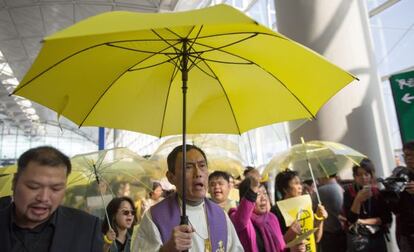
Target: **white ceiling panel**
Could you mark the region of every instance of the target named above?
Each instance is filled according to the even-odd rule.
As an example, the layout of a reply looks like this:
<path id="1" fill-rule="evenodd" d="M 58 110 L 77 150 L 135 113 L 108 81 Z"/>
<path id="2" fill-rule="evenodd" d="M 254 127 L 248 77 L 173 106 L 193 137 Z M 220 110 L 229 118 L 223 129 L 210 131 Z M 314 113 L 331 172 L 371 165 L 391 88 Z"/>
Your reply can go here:
<path id="1" fill-rule="evenodd" d="M 20 39 L 13 39 L 9 40 L 4 40 L 0 41 L 0 48 L 4 48 L 1 50 L 4 57 L 8 62 L 12 61 L 16 61 L 25 60 L 28 56 L 25 49 L 22 44 Z"/>
<path id="2" fill-rule="evenodd" d="M 24 37 L 27 36 L 40 36 L 38 35 L 45 36 L 43 17 L 39 6 L 29 6 L 31 7 L 26 7 L 14 8 L 10 9 L 11 16 L 18 32 L 20 36 Z"/>
<path id="3" fill-rule="evenodd" d="M 112 10 L 112 6 L 110 5 L 94 5 L 80 4 L 75 6 L 75 16 L 76 22 L 78 22 L 84 19 L 89 17 L 94 16 L 103 12 L 107 12 Z"/>
<path id="4" fill-rule="evenodd" d="M 137 9 L 132 7 L 126 6 L 119 5 L 121 6 L 116 6 L 115 5 L 114 10 L 119 11 L 124 11 L 137 12 Z M 149 9 L 143 9 L 139 10 L 139 12 L 152 13 L 157 12 L 157 9 L 151 8 L 147 8 Z"/>
<path id="5" fill-rule="evenodd" d="M 22 39 L 22 43 L 27 53 L 29 58 L 34 59 L 40 51 L 42 44 L 41 40 L 42 42 L 43 37 L 33 37 L 29 38 L 24 38 Z"/>
<path id="6" fill-rule="evenodd" d="M 20 81 L 30 67 L 41 48 L 41 41 L 44 37 L 86 18 L 105 12 L 116 10 L 123 10 L 145 12 L 159 12 L 161 7 L 164 10 L 172 10 L 176 5 L 178 0 L 0 0 L 0 51 L 3 55 L 5 60 L 12 70 L 15 77 Z M 15 101 L 14 97 L 8 97 L 7 94 L 12 90 L 10 85 L 0 85 L 0 107 L 7 110 L 11 118 L 2 118 L 0 121 L 11 124 L 19 125 L 23 128 L 31 124 L 30 119 L 25 118 L 20 107 Z M 41 122 L 57 122 L 56 113 L 40 105 L 33 103 L 33 107 L 36 110 Z M 81 128 L 80 134 L 89 136 L 90 138 L 97 139 L 97 132 L 96 128 Z M 59 123 L 63 126 L 74 130 L 78 130 L 77 125 L 62 117 Z M 0 73 L 0 81 L 3 81 L 11 77 Z M 31 130 L 36 133 L 36 127 Z M 19 114 L 18 119 L 15 115 Z"/>
<path id="7" fill-rule="evenodd" d="M 34 59 L 30 58 L 26 58 L 26 59 L 18 61 L 10 61 L 8 62 L 10 66 L 13 70 L 13 72 L 16 77 L 20 82 L 24 76 L 31 65 L 33 63 Z"/>
<path id="8" fill-rule="evenodd" d="M 16 30 L 10 15 L 9 16 L 9 12 L 5 9 L 1 10 L 0 11 L 0 40 L 10 39 L 15 38 L 19 37 L 18 36 L 17 30 Z"/>
<path id="9" fill-rule="evenodd" d="M 4 1 L 6 5 L 6 6 L 13 7 L 18 6 L 31 5 L 35 4 L 36 1 L 32 0 L 4 0 Z"/>
<path id="10" fill-rule="evenodd" d="M 43 15 L 45 29 L 47 36 L 62 29 L 74 24 L 74 8 L 72 4 L 62 5 L 64 4 L 52 4 L 46 5 L 41 6 L 41 11 Z"/>

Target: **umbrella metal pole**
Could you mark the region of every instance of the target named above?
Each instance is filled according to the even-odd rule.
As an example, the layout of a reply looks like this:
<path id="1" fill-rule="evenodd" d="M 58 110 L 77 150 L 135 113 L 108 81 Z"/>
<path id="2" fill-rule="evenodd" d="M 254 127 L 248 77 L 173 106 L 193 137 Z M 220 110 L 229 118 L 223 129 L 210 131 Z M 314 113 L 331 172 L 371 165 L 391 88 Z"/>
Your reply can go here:
<path id="1" fill-rule="evenodd" d="M 186 97 L 187 91 L 188 69 L 188 56 L 189 58 L 187 46 L 188 40 L 184 37 L 183 42 L 181 63 L 182 85 L 183 104 L 183 108 L 182 135 L 183 144 L 182 151 L 182 208 L 182 213 L 180 225 L 184 225 L 182 224 L 188 225 L 189 221 L 188 222 L 188 217 L 186 214 L 186 154 L 187 150 L 186 145 Z"/>
<path id="2" fill-rule="evenodd" d="M 98 188 L 102 201 L 104 209 L 106 219 L 107 219 L 108 224 L 109 228 L 113 230 L 112 225 L 111 227 L 111 222 L 110 222 L 108 214 L 106 210 L 105 203 L 104 199 L 103 194 L 100 187 L 100 181 L 97 171 L 96 166 L 94 163 L 93 166 L 95 178 L 97 182 Z"/>
<path id="3" fill-rule="evenodd" d="M 308 158 L 307 152 L 306 151 L 305 142 L 302 136 L 301 139 L 302 143 L 305 148 L 306 162 L 307 160 L 308 168 L 309 168 L 313 183 L 314 183 L 315 187 L 315 193 L 317 197 L 318 203 L 319 204 L 321 204 L 321 202 L 318 190 L 317 185 L 313 172 L 311 164 Z"/>
<path id="4" fill-rule="evenodd" d="M 317 197 L 318 203 L 319 204 L 321 204 L 321 202 L 317 186 L 313 172 L 312 167 L 308 159 L 307 160 L 308 166 L 310 171 L 313 182 L 315 186 L 315 193 Z"/>

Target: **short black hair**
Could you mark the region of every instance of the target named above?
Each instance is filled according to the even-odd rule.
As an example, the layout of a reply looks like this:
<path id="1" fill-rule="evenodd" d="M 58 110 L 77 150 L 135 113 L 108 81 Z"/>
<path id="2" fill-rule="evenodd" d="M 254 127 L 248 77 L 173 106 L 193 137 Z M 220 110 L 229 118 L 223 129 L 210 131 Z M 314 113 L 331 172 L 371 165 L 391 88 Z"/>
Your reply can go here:
<path id="1" fill-rule="evenodd" d="M 17 164 L 17 171 L 14 178 L 16 178 L 26 169 L 27 165 L 31 162 L 35 162 L 41 165 L 56 167 L 61 166 L 66 166 L 66 177 L 71 173 L 72 166 L 69 157 L 64 154 L 56 148 L 49 146 L 39 146 L 41 147 L 32 148 L 23 153 L 19 158 Z"/>
<path id="2" fill-rule="evenodd" d="M 355 165 L 352 167 L 353 175 L 354 176 L 358 175 L 357 174 L 358 168 L 361 168 L 367 172 L 372 176 L 374 176 L 375 172 L 375 167 L 371 160 L 367 158 L 365 158 L 360 161 L 359 165 Z"/>
<path id="3" fill-rule="evenodd" d="M 403 151 L 410 150 L 410 151 L 414 151 L 414 141 L 410 141 L 403 144 Z"/>
<path id="4" fill-rule="evenodd" d="M 285 171 L 278 173 L 275 179 L 276 188 L 282 195 L 284 197 L 286 193 L 285 191 L 289 189 L 289 182 L 293 179 L 298 176 L 298 173 L 299 172 L 288 169 L 285 170 Z"/>
<path id="5" fill-rule="evenodd" d="M 222 177 L 224 179 L 228 182 L 230 182 L 230 176 L 227 172 L 221 171 L 215 171 L 209 175 L 208 180 L 209 182 L 211 179 L 218 178 Z"/>
<path id="6" fill-rule="evenodd" d="M 109 225 L 108 220 L 109 219 L 111 223 L 110 223 L 116 234 L 118 237 L 118 233 L 116 221 L 116 214 L 120 207 L 122 203 L 122 202 L 127 201 L 131 206 L 133 211 L 136 213 L 136 209 L 133 200 L 130 198 L 125 196 L 123 197 L 117 197 L 112 199 L 108 204 L 106 208 L 106 211 L 108 215 L 108 219 L 106 217 L 102 223 L 102 234 L 106 234 L 109 229 Z M 134 218 L 133 224 L 134 226 L 137 222 L 137 217 L 135 213 Z"/>
<path id="7" fill-rule="evenodd" d="M 173 174 L 175 174 L 175 164 L 178 154 L 179 153 L 183 151 L 183 145 L 178 145 L 180 146 L 175 147 L 170 153 L 167 158 L 167 161 L 168 171 L 172 173 Z M 203 156 L 206 162 L 207 162 L 207 158 L 206 155 L 203 150 L 202 150 L 198 147 L 194 145 L 186 144 L 186 152 L 190 151 L 190 150 L 194 149 L 200 152 Z"/>

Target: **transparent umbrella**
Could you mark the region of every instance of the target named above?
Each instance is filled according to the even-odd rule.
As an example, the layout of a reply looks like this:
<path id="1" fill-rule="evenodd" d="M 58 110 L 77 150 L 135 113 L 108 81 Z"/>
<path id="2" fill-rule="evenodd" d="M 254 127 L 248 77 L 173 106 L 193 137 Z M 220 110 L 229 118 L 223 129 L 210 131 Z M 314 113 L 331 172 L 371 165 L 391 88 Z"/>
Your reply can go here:
<path id="1" fill-rule="evenodd" d="M 105 213 L 104 209 L 107 204 L 113 197 L 122 196 L 128 196 L 134 199 L 135 194 L 143 189 L 147 190 L 151 190 L 152 182 L 153 179 L 158 179 L 162 176 L 155 163 L 145 159 L 137 154 L 126 148 L 117 148 L 78 155 L 74 156 L 71 160 L 72 164 L 72 172 L 68 180 L 67 186 L 67 190 L 63 204 L 84 210 L 102 218 L 103 218 Z"/>
<path id="2" fill-rule="evenodd" d="M 297 144 L 293 146 L 288 150 L 279 154 L 275 155 L 266 167 L 263 173 L 268 173 L 273 170 L 282 171 L 288 168 L 297 171 L 303 180 L 311 179 L 311 175 L 309 170 L 308 163 L 310 163 L 315 177 L 328 177 L 332 175 L 341 173 L 350 168 L 354 164 L 358 165 L 361 160 L 367 156 L 345 145 L 339 143 L 324 141 L 310 141 L 303 144 Z"/>
<path id="3" fill-rule="evenodd" d="M 243 162 L 240 152 L 238 142 L 234 141 L 234 136 L 230 136 L 222 134 L 194 134 L 190 135 L 187 135 L 187 143 L 196 145 L 201 148 L 206 154 L 208 161 L 209 172 L 218 170 L 227 172 L 234 177 L 238 177 L 242 174 L 244 169 Z M 177 146 L 182 144 L 182 136 L 174 136 L 167 139 L 157 148 L 149 160 L 157 161 L 162 171 L 166 172 L 168 168 L 166 159 L 169 153 Z"/>

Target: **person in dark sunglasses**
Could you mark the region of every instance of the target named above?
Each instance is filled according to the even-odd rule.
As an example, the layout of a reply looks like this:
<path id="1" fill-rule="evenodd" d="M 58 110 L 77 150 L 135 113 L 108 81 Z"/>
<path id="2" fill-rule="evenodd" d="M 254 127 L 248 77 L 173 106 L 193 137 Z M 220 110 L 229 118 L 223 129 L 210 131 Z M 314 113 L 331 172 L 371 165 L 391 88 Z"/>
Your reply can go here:
<path id="1" fill-rule="evenodd" d="M 105 219 L 102 226 L 102 230 L 104 241 L 104 252 L 130 252 L 131 242 L 131 234 L 133 227 L 136 223 L 137 220 L 136 215 L 136 210 L 133 202 L 131 198 L 127 197 L 117 197 L 119 198 L 114 198 L 109 202 L 107 206 L 106 211 L 108 215 Z M 110 223 L 107 223 L 109 219 Z"/>

